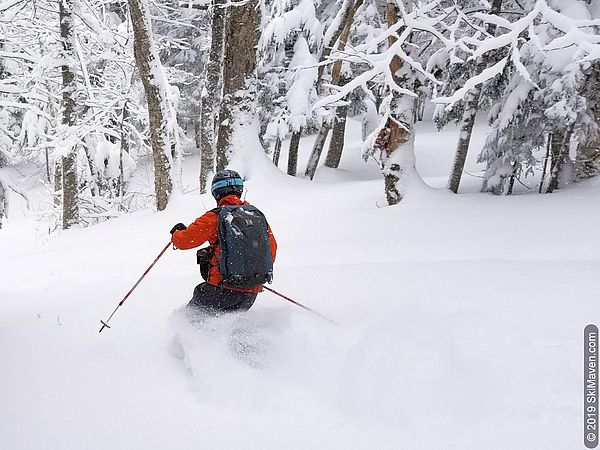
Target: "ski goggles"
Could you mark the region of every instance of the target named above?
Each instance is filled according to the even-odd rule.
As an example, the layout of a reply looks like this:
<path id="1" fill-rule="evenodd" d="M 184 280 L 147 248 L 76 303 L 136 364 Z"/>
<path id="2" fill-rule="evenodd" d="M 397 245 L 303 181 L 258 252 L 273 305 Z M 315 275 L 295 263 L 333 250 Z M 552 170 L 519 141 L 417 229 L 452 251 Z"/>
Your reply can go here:
<path id="1" fill-rule="evenodd" d="M 243 186 L 243 182 L 242 179 L 238 178 L 232 178 L 230 179 L 222 180 L 212 184 L 211 188 L 211 192 L 213 192 L 213 193 L 217 190 L 224 187 L 231 186 Z"/>

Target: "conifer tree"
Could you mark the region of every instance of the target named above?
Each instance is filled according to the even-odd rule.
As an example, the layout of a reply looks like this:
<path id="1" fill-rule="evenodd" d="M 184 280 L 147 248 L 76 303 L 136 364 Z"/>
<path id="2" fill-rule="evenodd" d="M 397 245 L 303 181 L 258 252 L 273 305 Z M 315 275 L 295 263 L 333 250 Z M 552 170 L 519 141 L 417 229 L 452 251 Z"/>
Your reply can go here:
<path id="1" fill-rule="evenodd" d="M 267 124 L 263 127 L 265 131 L 264 140 L 268 142 L 275 142 L 275 147 L 280 147 L 283 140 L 291 133 L 291 137 L 288 152 L 288 162 L 287 173 L 295 177 L 297 170 L 298 148 L 303 131 L 310 125 L 313 118 L 312 105 L 316 99 L 315 82 L 318 76 L 317 55 L 323 40 L 323 25 L 317 17 L 315 2 L 308 0 L 291 1 L 275 0 L 271 5 L 267 23 L 260 39 L 259 48 L 259 71 L 261 91 L 259 103 L 263 119 Z"/>

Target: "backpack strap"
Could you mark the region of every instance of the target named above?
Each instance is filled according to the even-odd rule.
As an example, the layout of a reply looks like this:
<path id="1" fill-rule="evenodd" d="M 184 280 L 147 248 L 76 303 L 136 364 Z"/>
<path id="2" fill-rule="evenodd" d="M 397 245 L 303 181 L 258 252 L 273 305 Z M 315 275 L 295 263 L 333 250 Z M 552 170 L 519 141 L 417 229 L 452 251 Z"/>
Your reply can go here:
<path id="1" fill-rule="evenodd" d="M 213 246 L 213 251 L 212 249 L 213 253 L 215 249 L 219 242 L 218 235 L 218 226 L 219 226 L 218 222 L 222 207 L 216 207 L 209 211 L 215 213 L 217 216 L 217 238 L 215 241 L 214 245 L 211 245 L 212 248 Z"/>

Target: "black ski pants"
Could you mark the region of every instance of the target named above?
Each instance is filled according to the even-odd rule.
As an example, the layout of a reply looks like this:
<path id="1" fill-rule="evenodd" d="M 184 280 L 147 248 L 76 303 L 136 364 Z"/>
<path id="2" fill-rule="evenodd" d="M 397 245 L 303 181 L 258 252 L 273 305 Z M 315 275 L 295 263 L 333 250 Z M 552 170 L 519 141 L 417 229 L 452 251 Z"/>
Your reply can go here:
<path id="1" fill-rule="evenodd" d="M 253 305 L 258 293 L 236 291 L 217 286 L 204 282 L 195 287 L 192 300 L 188 303 L 187 307 L 193 310 L 205 312 L 211 314 L 215 314 L 248 310 Z"/>

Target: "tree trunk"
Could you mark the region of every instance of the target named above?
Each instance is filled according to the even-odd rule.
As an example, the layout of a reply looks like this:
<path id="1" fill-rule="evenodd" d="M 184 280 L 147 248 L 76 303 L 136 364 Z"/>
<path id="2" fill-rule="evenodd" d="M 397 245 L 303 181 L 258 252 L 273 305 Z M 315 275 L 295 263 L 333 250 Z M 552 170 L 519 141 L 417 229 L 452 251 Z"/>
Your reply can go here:
<path id="1" fill-rule="evenodd" d="M 559 189 L 563 168 L 569 157 L 570 142 L 572 134 L 572 126 L 564 135 L 558 134 L 553 134 L 551 146 L 552 163 L 551 166 L 551 176 L 546 193 L 551 193 L 558 189 Z"/>
<path id="2" fill-rule="evenodd" d="M 46 148 L 44 154 L 45 152 L 45 162 L 46 176 L 46 180 L 49 184 L 51 181 L 51 177 L 50 158 L 50 152 L 48 148 Z"/>
<path id="3" fill-rule="evenodd" d="M 275 142 L 273 154 L 273 162 L 276 167 L 278 167 L 280 156 L 282 144 L 282 141 L 280 137 L 277 137 Z"/>
<path id="4" fill-rule="evenodd" d="M 2 58 L 0 58 L 0 80 L 4 80 L 8 76 L 11 74 L 8 74 L 5 67 L 4 62 Z M 4 167 L 8 165 L 8 158 L 0 148 L 0 168 Z M 4 51 L 4 43 L 2 39 L 0 37 L 0 51 Z M 0 215 L 0 219 L 1 221 L 1 217 Z"/>
<path id="5" fill-rule="evenodd" d="M 205 84 L 202 96 L 202 103 L 200 131 L 200 151 L 201 157 L 200 180 L 200 192 L 205 194 L 210 174 L 214 172 L 215 168 L 216 129 L 218 124 L 215 118 L 221 97 L 221 90 L 222 70 L 224 54 L 224 44 L 227 9 L 223 6 L 226 0 L 213 0 L 212 9 L 212 24 L 210 53 L 207 68 Z"/>
<path id="6" fill-rule="evenodd" d="M 517 172 L 516 174 L 517 167 L 518 167 L 516 163 L 513 163 L 513 169 L 512 173 L 509 178 L 507 193 L 507 195 L 512 195 L 514 187 L 514 184 L 517 178 Z"/>
<path id="7" fill-rule="evenodd" d="M 153 41 L 150 16 L 147 3 L 143 0 L 128 0 L 134 36 L 134 53 L 137 67 L 143 83 L 146 96 L 149 117 L 150 139 L 153 156 L 155 191 L 157 208 L 160 212 L 166 208 L 172 188 L 170 169 L 171 165 L 169 155 L 171 151 L 170 140 L 167 134 L 167 125 L 166 121 L 167 111 L 163 110 L 163 103 L 169 100 L 166 97 L 167 93 L 164 84 L 166 80 L 156 79 L 163 73 L 158 53 Z"/>
<path id="8" fill-rule="evenodd" d="M 591 139 L 587 142 L 580 144 L 577 150 L 576 165 L 576 169 L 577 179 L 580 180 L 592 177 L 600 173 L 600 62 L 596 62 L 592 66 L 590 75 L 587 81 L 588 86 L 587 91 L 589 94 L 587 100 L 594 117 L 595 122 L 598 128 L 598 134 L 595 139 Z"/>
<path id="9" fill-rule="evenodd" d="M 448 188 L 454 193 L 458 193 L 460 183 L 466 160 L 477 113 L 482 90 L 482 86 L 478 85 L 467 93 L 465 100 L 465 107 L 461 123 L 461 130 L 454 160 L 452 170 L 448 184 Z M 494 15 L 498 15 L 501 10 L 503 0 L 493 0 L 491 7 L 490 14 Z M 495 35 L 497 25 L 490 23 L 486 25 L 486 31 L 491 35 Z M 489 56 L 487 56 L 476 66 L 479 68 L 485 68 Z"/>
<path id="10" fill-rule="evenodd" d="M 393 91 L 390 107 L 390 115 L 385 125 L 376 138 L 375 147 L 381 149 L 382 161 L 382 170 L 384 177 L 384 187 L 387 201 L 390 206 L 399 203 L 405 195 L 402 178 L 409 176 L 408 171 L 415 171 L 414 150 L 414 118 L 415 98 Z M 393 80 L 399 87 L 406 88 L 412 85 L 408 72 L 400 58 L 395 55 L 390 64 L 390 70 Z M 398 20 L 398 11 L 395 3 L 388 2 L 386 12 L 388 27 L 395 25 Z M 398 38 L 391 35 L 388 39 L 388 45 L 393 45 Z"/>
<path id="11" fill-rule="evenodd" d="M 7 190 L 1 178 L 0 180 L 0 229 L 2 228 L 2 224 L 4 216 L 5 217 L 7 217 L 8 209 L 8 195 Z"/>
<path id="12" fill-rule="evenodd" d="M 551 146 L 552 138 L 552 134 L 548 134 L 546 140 L 546 152 L 545 156 L 543 160 L 542 172 L 539 186 L 538 193 L 542 193 L 547 170 L 548 163 L 550 158 Z"/>
<path id="13" fill-rule="evenodd" d="M 317 137 L 314 143 L 306 170 L 305 175 L 313 179 L 328 135 L 332 127 L 331 123 L 326 121 L 322 124 Z M 355 14 L 362 4 L 364 0 L 358 0 L 354 1 L 350 0 L 344 4 L 349 9 L 344 9 L 343 12 L 339 36 L 339 43 L 337 49 L 343 51 L 347 43 Z M 331 85 L 339 85 L 341 77 L 342 61 L 338 59 L 333 66 L 331 76 Z M 324 66 L 320 66 L 317 84 L 319 87 L 323 71 Z M 320 60 L 325 60 L 324 55 L 328 56 L 332 50 L 325 48 Z"/>
<path id="14" fill-rule="evenodd" d="M 481 93 L 481 87 L 477 86 L 466 94 L 465 103 L 465 110 L 463 114 L 461 128 L 456 152 L 449 182 L 448 187 L 453 193 L 458 193 L 458 191 L 468 151 L 475 121 Z"/>
<path id="15" fill-rule="evenodd" d="M 62 43 L 62 56 L 65 63 L 61 66 L 62 80 L 62 124 L 66 126 L 67 134 L 71 132 L 70 128 L 75 124 L 75 106 L 76 84 L 73 66 L 75 59 L 74 48 L 73 4 L 73 0 L 60 0 L 59 5 L 60 32 Z M 77 153 L 76 148 L 68 148 L 61 160 L 61 184 L 63 213 L 62 222 L 62 228 L 67 229 L 79 222 L 77 166 Z"/>
<path id="16" fill-rule="evenodd" d="M 54 193 L 53 200 L 55 208 L 60 208 L 62 201 L 62 158 L 59 159 L 54 162 Z"/>
<path id="17" fill-rule="evenodd" d="M 294 131 L 291 136 L 288 153 L 288 166 L 287 171 L 288 175 L 296 176 L 297 172 L 298 150 L 302 129 Z"/>
<path id="18" fill-rule="evenodd" d="M 340 163 L 345 141 L 345 134 L 348 106 L 349 105 L 341 105 L 336 108 L 336 115 L 332 130 L 332 135 L 325 163 L 326 166 L 332 168 L 338 168 Z"/>
<path id="19" fill-rule="evenodd" d="M 352 22 L 355 14 L 357 10 L 363 2 L 363 0 L 346 0 L 342 3 L 341 8 L 331 26 L 333 29 L 328 29 L 324 36 L 328 39 L 323 43 L 319 59 L 319 63 L 324 62 L 329 56 L 339 38 L 341 45 L 342 40 L 341 36 L 345 29 L 347 24 Z M 318 92 L 320 93 L 321 85 L 321 80 L 325 69 L 325 65 L 320 65 L 318 69 L 318 74 L 316 83 Z M 342 51 L 345 46 L 345 40 L 344 42 L 344 47 L 339 47 Z M 339 18 L 338 22 L 335 20 Z"/>
<path id="20" fill-rule="evenodd" d="M 331 124 L 327 123 L 323 123 L 318 133 L 313 145 L 313 148 L 309 157 L 306 170 L 305 172 L 305 176 L 309 176 L 311 180 L 314 178 L 320 157 L 323 149 L 330 130 L 331 130 Z"/>
<path id="21" fill-rule="evenodd" d="M 219 171 L 224 170 L 228 163 L 228 150 L 231 144 L 232 124 L 233 117 L 232 116 L 232 95 L 224 95 L 220 106 L 220 110 L 218 118 L 219 121 L 217 130 L 216 153 L 216 170 Z"/>
<path id="22" fill-rule="evenodd" d="M 223 97 L 219 119 L 219 129 L 217 141 L 217 171 L 227 167 L 232 150 L 232 137 L 235 130 L 244 124 L 252 121 L 247 117 L 254 117 L 256 109 L 252 107 L 255 95 L 247 93 L 251 86 L 251 79 L 255 77 L 256 61 L 256 54 L 259 37 L 260 11 L 257 0 L 250 0 L 246 3 L 241 3 L 237 6 L 230 6 L 226 28 L 223 67 Z"/>
<path id="23" fill-rule="evenodd" d="M 127 107 L 127 100 L 123 106 L 122 116 L 120 126 L 120 141 L 119 164 L 119 176 L 117 190 L 117 195 L 122 199 L 126 190 L 126 186 L 123 162 L 123 153 L 129 153 L 129 134 L 126 130 L 124 123 L 128 119 L 129 115 Z"/>

